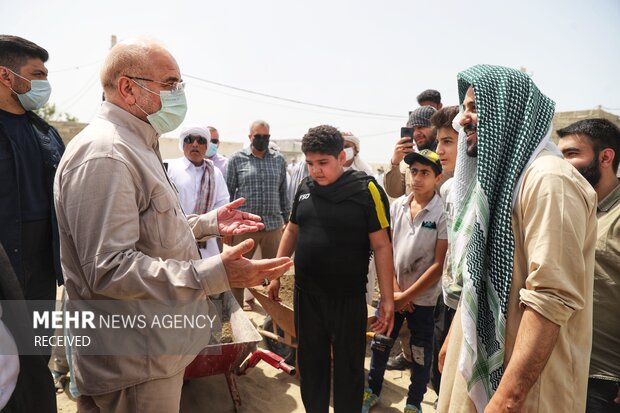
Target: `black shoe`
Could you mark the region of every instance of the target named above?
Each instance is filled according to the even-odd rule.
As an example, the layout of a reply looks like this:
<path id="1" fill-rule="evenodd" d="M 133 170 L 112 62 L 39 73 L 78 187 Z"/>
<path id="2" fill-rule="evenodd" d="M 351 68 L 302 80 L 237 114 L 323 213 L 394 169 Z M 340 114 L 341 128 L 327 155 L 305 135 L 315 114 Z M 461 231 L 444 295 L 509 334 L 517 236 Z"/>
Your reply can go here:
<path id="1" fill-rule="evenodd" d="M 402 352 L 400 354 L 394 357 L 390 357 L 386 365 L 386 370 L 404 370 L 412 368 L 413 363 L 411 361 L 407 361 Z"/>

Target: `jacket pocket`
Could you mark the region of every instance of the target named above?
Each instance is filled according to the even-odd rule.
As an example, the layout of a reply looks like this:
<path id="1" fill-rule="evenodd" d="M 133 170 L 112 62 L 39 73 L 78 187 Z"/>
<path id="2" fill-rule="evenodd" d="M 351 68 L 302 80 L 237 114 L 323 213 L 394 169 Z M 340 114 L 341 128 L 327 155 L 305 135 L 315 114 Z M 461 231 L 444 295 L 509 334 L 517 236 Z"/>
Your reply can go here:
<path id="1" fill-rule="evenodd" d="M 161 245 L 165 248 L 173 248 L 176 244 L 177 229 L 178 224 L 177 217 L 177 212 L 174 207 L 174 202 L 164 193 L 152 197 L 151 202 L 155 211 L 155 216 L 157 223 L 157 228 Z"/>

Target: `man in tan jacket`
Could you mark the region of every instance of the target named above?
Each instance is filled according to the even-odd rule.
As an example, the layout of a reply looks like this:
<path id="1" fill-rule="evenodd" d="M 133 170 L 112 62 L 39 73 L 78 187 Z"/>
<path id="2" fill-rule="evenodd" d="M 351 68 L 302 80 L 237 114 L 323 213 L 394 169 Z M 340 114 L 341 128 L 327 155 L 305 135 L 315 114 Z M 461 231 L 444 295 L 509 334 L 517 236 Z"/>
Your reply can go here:
<path id="1" fill-rule="evenodd" d="M 454 206 L 454 219 L 450 234 L 452 271 L 462 274 L 463 284 L 459 305 L 452 324 L 441 383 L 437 412 L 520 412 L 524 413 L 583 412 L 585 408 L 589 358 L 592 339 L 592 293 L 596 236 L 596 194 L 584 178 L 562 158 L 558 149 L 550 139 L 555 102 L 540 92 L 528 76 L 516 70 L 497 66 L 478 65 L 459 73 L 459 93 L 463 111 L 459 116 L 463 134 L 459 141 L 456 171 L 449 197 Z"/>
<path id="2" fill-rule="evenodd" d="M 120 43 L 112 48 L 103 65 L 100 77 L 106 98 L 96 119 L 71 142 L 58 168 L 55 183 L 55 203 L 58 213 L 62 251 L 62 262 L 69 301 L 114 300 L 120 305 L 128 301 L 168 303 L 175 301 L 204 302 L 208 295 L 224 292 L 233 287 L 247 287 L 264 283 L 283 274 L 291 264 L 288 258 L 252 261 L 241 256 L 253 247 L 251 239 L 209 259 L 201 259 L 195 242 L 211 235 L 231 235 L 257 231 L 263 227 L 258 216 L 234 210 L 245 202 L 239 200 L 203 215 L 183 215 L 176 191 L 168 179 L 161 161 L 158 142 L 159 135 L 173 130 L 184 120 L 186 104 L 180 70 L 173 56 L 159 44 L 144 39 Z M 187 348 L 206 346 L 209 337 L 197 329 L 186 329 L 173 340 L 166 340 L 163 330 L 128 328 L 122 331 L 123 343 L 139 343 L 148 349 L 159 348 L 158 354 L 135 355 L 130 348 L 113 348 L 117 355 L 93 355 L 74 350 L 73 356 L 77 385 L 82 395 L 79 401 L 80 411 L 107 412 L 178 412 L 184 369 L 195 357 Z"/>

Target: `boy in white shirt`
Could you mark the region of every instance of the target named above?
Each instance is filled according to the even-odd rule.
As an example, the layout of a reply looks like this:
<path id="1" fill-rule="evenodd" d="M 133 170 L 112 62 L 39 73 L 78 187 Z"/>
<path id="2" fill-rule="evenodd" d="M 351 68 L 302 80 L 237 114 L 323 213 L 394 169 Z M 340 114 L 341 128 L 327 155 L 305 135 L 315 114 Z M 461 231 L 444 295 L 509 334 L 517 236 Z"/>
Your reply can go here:
<path id="1" fill-rule="evenodd" d="M 393 249 L 396 280 L 394 287 L 394 327 L 391 336 L 395 340 L 402 324 L 406 320 L 411 332 L 410 343 L 413 360 L 412 372 L 405 413 L 416 413 L 421 411 L 420 406 L 429 380 L 432 358 L 432 345 L 434 325 L 434 308 L 441 291 L 440 281 L 447 247 L 447 232 L 442 201 L 434 189 L 441 178 L 442 168 L 438 155 L 429 149 L 407 154 L 404 160 L 409 166 L 412 179 L 412 193 L 399 198 L 392 203 L 391 214 L 393 221 Z M 367 412 L 379 399 L 386 365 L 391 348 L 373 339 L 371 346 L 372 351 L 370 371 L 368 379 L 369 387 L 365 392 L 362 412 Z"/>

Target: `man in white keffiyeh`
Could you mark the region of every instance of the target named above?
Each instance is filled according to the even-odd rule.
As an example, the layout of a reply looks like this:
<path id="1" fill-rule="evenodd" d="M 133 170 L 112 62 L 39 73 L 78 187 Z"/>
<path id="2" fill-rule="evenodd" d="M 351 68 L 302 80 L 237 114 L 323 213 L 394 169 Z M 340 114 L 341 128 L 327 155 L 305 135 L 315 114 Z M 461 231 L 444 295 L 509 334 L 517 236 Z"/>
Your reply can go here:
<path id="1" fill-rule="evenodd" d="M 189 125 L 182 128 L 179 138 L 179 148 L 185 153 L 183 157 L 166 161 L 168 175 L 177 188 L 181 205 L 185 214 L 203 214 L 228 203 L 229 195 L 224 177 L 218 168 L 209 160 L 205 158 L 210 143 L 210 131 L 206 126 L 198 125 Z M 197 243 L 203 259 L 219 254 L 219 250 L 216 238 Z"/>
<path id="2" fill-rule="evenodd" d="M 450 195 L 454 210 L 454 219 L 450 229 L 452 271 L 462 277 L 463 285 L 460 302 L 452 327 L 441 385 L 438 412 L 584 412 L 592 325 L 592 290 L 596 233 L 596 197 L 591 187 L 561 156 L 549 137 L 555 103 L 542 94 L 527 75 L 516 70 L 480 64 L 459 74 L 459 92 L 462 108 L 457 127 L 461 132 L 454 182 Z"/>

